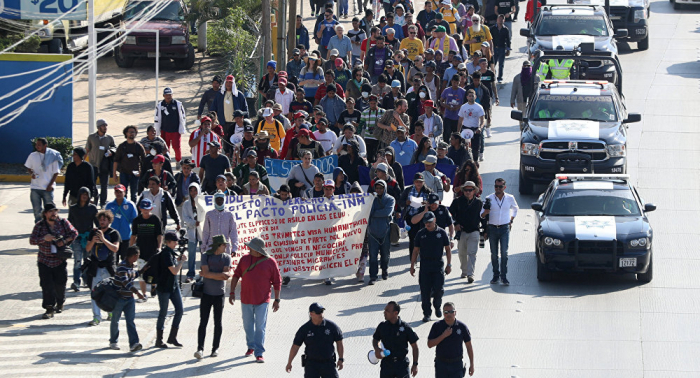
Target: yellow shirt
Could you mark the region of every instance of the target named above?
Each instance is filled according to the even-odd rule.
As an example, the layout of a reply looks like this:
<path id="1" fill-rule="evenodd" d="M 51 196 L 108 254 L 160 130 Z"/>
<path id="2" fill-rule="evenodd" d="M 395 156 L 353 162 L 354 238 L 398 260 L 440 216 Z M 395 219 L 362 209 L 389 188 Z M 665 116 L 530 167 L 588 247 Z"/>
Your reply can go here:
<path id="1" fill-rule="evenodd" d="M 260 133 L 262 131 L 267 131 L 270 137 L 270 147 L 274 149 L 278 152 L 280 151 L 281 143 L 286 134 L 283 126 L 277 120 L 273 119 L 273 121 L 269 123 L 265 120 L 261 121 L 258 126 L 256 133 Z"/>
<path id="2" fill-rule="evenodd" d="M 412 40 L 408 38 L 404 38 L 400 44 L 400 49 L 407 49 L 408 53 L 408 59 L 412 60 L 418 55 L 422 55 L 424 52 L 424 48 L 423 44 L 421 40 L 417 39 Z"/>
<path id="3" fill-rule="evenodd" d="M 475 38 L 476 37 L 480 37 L 476 43 L 470 44 L 470 55 L 472 55 L 477 51 L 481 50 L 481 44 L 486 41 L 492 41 L 492 36 L 488 27 L 482 24 L 480 32 L 473 32 L 473 26 L 468 28 L 465 33 L 464 40 L 467 41 Z M 489 42 L 490 44 L 493 42 Z"/>
<path id="4" fill-rule="evenodd" d="M 443 7 L 439 8 L 439 12 L 443 14 L 443 20 L 447 22 L 450 26 L 450 36 L 454 35 L 457 31 L 457 17 L 460 13 L 453 7 L 449 9 L 449 10 Z"/>

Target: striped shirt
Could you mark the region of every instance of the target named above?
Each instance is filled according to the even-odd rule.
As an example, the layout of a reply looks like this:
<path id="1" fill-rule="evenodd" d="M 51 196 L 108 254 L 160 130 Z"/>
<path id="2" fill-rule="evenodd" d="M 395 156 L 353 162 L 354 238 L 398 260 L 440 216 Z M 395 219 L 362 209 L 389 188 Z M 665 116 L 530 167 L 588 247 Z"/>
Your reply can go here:
<path id="1" fill-rule="evenodd" d="M 221 142 L 219 136 L 212 132 L 208 133 L 210 134 L 204 136 L 200 139 L 198 144 L 191 148 L 192 156 L 194 162 L 196 167 L 200 167 L 201 160 L 204 155 L 208 154 L 208 148 L 207 144 L 213 141 Z M 197 138 L 202 129 L 200 128 L 193 132 L 190 136 L 190 141 L 191 141 Z"/>
<path id="2" fill-rule="evenodd" d="M 358 134 L 365 139 L 374 139 L 374 129 L 378 120 L 384 115 L 385 111 L 384 109 L 378 107 L 377 110 L 371 110 L 371 108 L 368 108 L 361 112 Z"/>
<path id="3" fill-rule="evenodd" d="M 118 266 L 115 274 L 113 282 L 117 288 L 119 293 L 121 297 L 126 299 L 133 298 L 133 294 L 132 290 L 133 286 L 133 282 L 139 275 L 138 271 L 135 270 L 132 264 L 130 264 L 126 261 L 122 261 Z"/>

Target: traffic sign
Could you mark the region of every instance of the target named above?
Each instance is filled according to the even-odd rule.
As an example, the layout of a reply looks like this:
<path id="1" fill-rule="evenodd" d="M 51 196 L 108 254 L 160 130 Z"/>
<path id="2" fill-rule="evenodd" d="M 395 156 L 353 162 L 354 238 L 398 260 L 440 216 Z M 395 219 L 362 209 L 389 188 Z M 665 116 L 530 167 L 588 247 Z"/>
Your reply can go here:
<path id="1" fill-rule="evenodd" d="M 54 19 L 64 14 L 68 14 L 62 19 L 67 20 L 87 20 L 87 0 L 0 0 L 0 18 L 10 19 L 35 20 Z"/>

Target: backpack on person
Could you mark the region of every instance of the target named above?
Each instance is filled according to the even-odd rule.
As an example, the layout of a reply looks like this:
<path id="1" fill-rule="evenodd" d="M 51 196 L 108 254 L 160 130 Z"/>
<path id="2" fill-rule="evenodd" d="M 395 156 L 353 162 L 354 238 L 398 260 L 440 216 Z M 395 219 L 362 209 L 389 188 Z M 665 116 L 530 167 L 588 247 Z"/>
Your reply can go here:
<path id="1" fill-rule="evenodd" d="M 91 293 L 91 297 L 100 309 L 107 312 L 112 312 L 120 298 L 120 295 L 112 277 L 108 277 L 96 284 Z"/>
<path id="2" fill-rule="evenodd" d="M 148 261 L 144 267 L 142 275 L 145 282 L 152 284 L 157 284 L 159 281 L 161 266 L 161 257 L 162 251 L 153 255 Z"/>

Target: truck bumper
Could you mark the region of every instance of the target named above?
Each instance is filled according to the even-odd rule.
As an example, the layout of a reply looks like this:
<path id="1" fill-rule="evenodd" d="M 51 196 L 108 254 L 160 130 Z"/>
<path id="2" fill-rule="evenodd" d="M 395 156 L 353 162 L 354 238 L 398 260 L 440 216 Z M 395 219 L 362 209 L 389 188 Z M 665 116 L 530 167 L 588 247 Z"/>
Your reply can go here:
<path id="1" fill-rule="evenodd" d="M 538 257 L 541 261 L 549 270 L 556 271 L 582 272 L 589 271 L 595 271 L 624 274 L 631 273 L 646 273 L 648 269 L 652 253 L 651 249 L 638 251 L 629 251 L 609 254 L 605 253 L 574 253 L 570 247 L 569 249 L 550 250 L 546 249 Z M 632 258 L 635 262 L 635 266 L 620 266 L 627 262 L 631 261 Z M 624 260 L 622 264 L 620 260 Z"/>
<path id="2" fill-rule="evenodd" d="M 555 175 L 565 173 L 557 169 L 557 162 L 553 160 L 543 160 L 533 156 L 525 156 L 521 155 L 520 166 L 520 175 L 527 180 L 536 183 L 549 184 L 555 177 Z M 594 162 L 592 166 L 593 172 L 588 173 L 607 173 L 622 174 L 626 173 L 626 158 L 610 158 L 601 162 Z"/>
<path id="3" fill-rule="evenodd" d="M 156 51 L 154 46 L 124 45 L 120 46 L 122 56 L 126 58 L 156 58 L 155 50 Z M 176 45 L 164 46 L 160 48 L 160 58 L 173 59 L 183 59 L 188 57 L 188 44 Z"/>

